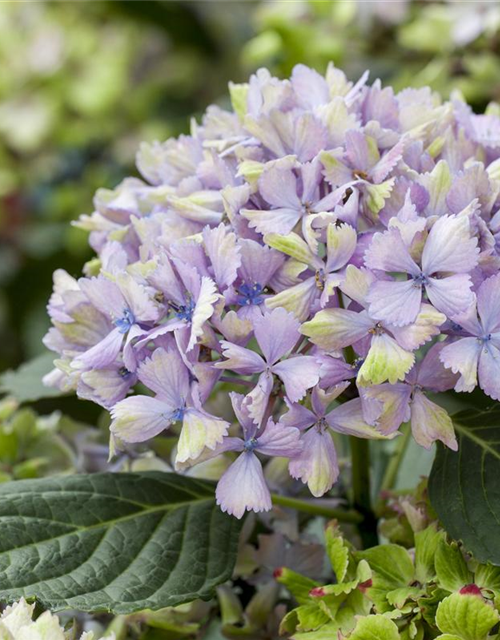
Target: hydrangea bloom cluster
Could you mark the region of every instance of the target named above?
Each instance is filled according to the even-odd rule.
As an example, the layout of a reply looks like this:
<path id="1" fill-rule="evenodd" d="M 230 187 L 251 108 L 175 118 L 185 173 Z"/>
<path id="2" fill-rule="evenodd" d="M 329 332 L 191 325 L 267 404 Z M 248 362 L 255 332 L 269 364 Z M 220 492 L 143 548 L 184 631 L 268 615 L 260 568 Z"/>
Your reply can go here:
<path id="1" fill-rule="evenodd" d="M 262 69 L 245 84 L 230 86 L 233 110 L 210 106 L 200 124 L 193 122 L 190 134 L 163 143 L 143 144 L 136 159 L 142 179 L 128 178 L 114 190 L 100 190 L 95 197 L 95 213 L 82 216 L 78 225 L 87 230 L 97 257 L 85 266 L 85 276 L 79 279 L 57 270 L 49 310 L 53 324 L 44 343 L 60 355 L 46 381 L 110 409 L 113 448 L 148 440 L 168 429 L 179 434 L 176 463 L 180 470 L 223 453 L 231 462 L 218 484 L 217 499 L 223 510 L 240 517 L 248 508 L 259 512 L 272 506 L 262 466 L 269 457 L 289 458 L 289 474 L 307 484 L 314 497 L 329 491 L 339 473 L 332 432 L 365 438 L 394 438 L 403 422 L 410 421 L 414 439 L 426 448 L 438 439 L 454 450 L 457 444 L 449 414 L 428 395 L 452 389 L 470 392 L 478 385 L 492 398 L 500 400 L 500 119 L 493 115 L 474 115 L 458 97 L 444 103 L 428 89 L 408 89 L 397 93 L 377 81 L 369 87 L 366 73 L 355 85 L 331 65 L 324 76 L 299 64 L 288 80 L 278 80 Z M 233 422 L 217 416 L 223 394 L 232 405 Z"/>
<path id="2" fill-rule="evenodd" d="M 34 621 L 33 616 L 35 604 L 28 604 L 23 598 L 20 601 L 6 608 L 0 617 L 0 637 L 3 640 L 68 640 L 69 635 L 61 625 L 58 617 L 49 611 L 45 611 Z M 79 640 L 95 640 L 94 632 L 84 632 Z M 114 634 L 102 638 L 102 640 L 115 640 Z"/>

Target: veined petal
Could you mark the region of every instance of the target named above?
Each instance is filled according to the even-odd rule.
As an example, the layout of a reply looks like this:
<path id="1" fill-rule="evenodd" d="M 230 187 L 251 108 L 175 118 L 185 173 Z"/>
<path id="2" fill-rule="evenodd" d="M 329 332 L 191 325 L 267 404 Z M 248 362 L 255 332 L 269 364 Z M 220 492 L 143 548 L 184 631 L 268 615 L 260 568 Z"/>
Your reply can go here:
<path id="1" fill-rule="evenodd" d="M 344 279 L 340 286 L 343 293 L 363 307 L 368 307 L 367 296 L 370 288 L 375 279 L 374 273 L 364 268 L 361 269 L 352 264 L 348 264 L 346 269 Z"/>
<path id="2" fill-rule="evenodd" d="M 247 409 L 249 414 L 258 427 L 261 423 L 265 413 L 273 386 L 274 380 L 272 374 L 266 371 L 261 374 L 257 383 L 253 390 L 245 396 L 244 404 Z"/>
<path id="3" fill-rule="evenodd" d="M 470 276 L 465 274 L 459 274 L 440 279 L 429 278 L 425 290 L 430 301 L 435 307 L 446 315 L 451 318 L 459 314 L 464 312 L 474 303 L 475 299 L 473 292 L 471 291 L 472 283 Z"/>
<path id="4" fill-rule="evenodd" d="M 311 250 L 308 244 L 296 233 L 290 233 L 287 235 L 281 235 L 277 233 L 267 233 L 264 238 L 264 242 L 269 246 L 291 257 L 300 262 L 319 268 L 323 266 L 322 262 Z"/>
<path id="5" fill-rule="evenodd" d="M 383 233 L 376 233 L 373 238 L 369 248 L 365 254 L 365 265 L 369 268 L 383 271 L 392 272 L 408 273 L 412 275 L 417 276 L 422 272 L 411 256 L 408 248 L 404 242 L 398 229 L 392 228 Z"/>
<path id="6" fill-rule="evenodd" d="M 266 299 L 265 304 L 268 309 L 284 308 L 291 313 L 300 321 L 304 321 L 309 317 L 313 303 L 317 298 L 320 292 L 316 283 L 315 278 L 311 277 L 298 284 L 286 289 L 275 295 Z"/>
<path id="7" fill-rule="evenodd" d="M 228 230 L 222 223 L 219 226 L 213 229 L 206 227 L 203 231 L 204 246 L 213 267 L 215 280 L 222 289 L 231 285 L 235 280 L 237 275 L 237 271 L 241 263 L 239 248 L 236 241 L 236 235 Z"/>
<path id="8" fill-rule="evenodd" d="M 259 180 L 259 190 L 263 198 L 271 205 L 277 207 L 284 207 L 297 210 L 301 208 L 302 204 L 297 194 L 297 180 L 291 168 L 281 168 L 275 165 L 264 170 Z"/>
<path id="9" fill-rule="evenodd" d="M 365 312 L 358 313 L 353 311 L 336 308 L 337 309 L 326 309 L 317 313 L 312 320 L 304 323 L 300 329 L 301 333 L 309 337 L 313 343 L 328 351 L 336 351 L 345 347 L 351 345 L 367 335 L 369 331 L 375 324 Z"/>
<path id="10" fill-rule="evenodd" d="M 376 421 L 377 429 L 384 434 L 389 434 L 393 433 L 399 429 L 400 425 L 410 419 L 410 405 L 409 405 L 412 389 L 411 385 L 405 383 L 389 384 L 386 383 L 381 385 L 374 385 L 363 389 L 363 396 L 369 399 L 380 402 L 381 412 Z"/>
<path id="11" fill-rule="evenodd" d="M 249 227 L 264 235 L 270 233 L 284 234 L 285 235 L 290 233 L 302 216 L 302 212 L 300 210 L 285 208 L 277 208 L 279 209 L 267 210 L 242 209 L 240 214 L 249 221 Z"/>
<path id="12" fill-rule="evenodd" d="M 300 338 L 299 328 L 300 324 L 292 314 L 281 308 L 277 308 L 258 319 L 254 323 L 254 334 L 267 362 L 271 364 L 276 362 L 292 349 Z"/>
<path id="13" fill-rule="evenodd" d="M 214 306 L 220 296 L 217 293 L 215 284 L 209 277 L 202 277 L 200 292 L 196 303 L 191 322 L 191 330 L 190 339 L 187 348 L 187 353 L 194 347 L 198 339 L 203 333 L 203 325 L 212 315 L 214 310 Z"/>
<path id="14" fill-rule="evenodd" d="M 272 371 L 281 378 L 284 384 L 287 397 L 293 402 L 297 402 L 303 398 L 306 393 L 307 389 L 314 387 L 319 381 L 319 373 L 320 365 L 313 356 L 303 356 L 299 355 L 280 362 L 272 366 Z"/>
<path id="15" fill-rule="evenodd" d="M 374 319 L 386 322 L 396 326 L 404 326 L 413 323 L 416 319 L 421 307 L 422 292 L 420 287 L 415 285 L 414 280 L 398 281 L 387 281 L 377 281 L 373 283 L 368 294 L 367 299 L 370 303 L 369 312 Z"/>
<path id="16" fill-rule="evenodd" d="M 300 431 L 296 428 L 286 425 L 281 422 L 276 423 L 271 419 L 269 419 L 263 433 L 257 439 L 257 443 L 256 450 L 263 454 L 271 457 L 275 456 L 284 457 L 292 457 L 298 454 L 302 449 L 302 442 L 300 438 Z"/>
<path id="17" fill-rule="evenodd" d="M 317 417 L 311 410 L 300 404 L 287 402 L 288 410 L 285 414 L 280 417 L 280 422 L 286 426 L 290 427 L 294 427 L 300 430 L 304 430 L 313 425 L 317 421 Z"/>
<path id="18" fill-rule="evenodd" d="M 350 225 L 346 223 L 342 223 L 338 225 L 330 223 L 327 229 L 327 258 L 325 270 L 328 272 L 336 271 L 345 266 L 352 256 L 356 248 L 357 240 L 357 234 L 355 229 Z"/>
<path id="19" fill-rule="evenodd" d="M 472 392 L 477 384 L 477 370 L 482 346 L 477 338 L 471 337 L 461 339 L 445 346 L 441 351 L 440 358 L 445 367 L 451 369 L 453 373 L 461 373 L 460 377 L 455 386 L 455 391 Z"/>
<path id="20" fill-rule="evenodd" d="M 113 363 L 120 353 L 124 337 L 117 326 L 108 335 L 95 345 L 83 353 L 73 360 L 73 366 L 78 369 L 101 369 Z"/>
<path id="21" fill-rule="evenodd" d="M 330 489 L 338 478 L 339 472 L 337 457 L 333 441 L 328 430 L 320 431 L 315 428 L 307 430 L 303 437 L 303 451 L 289 462 L 289 473 L 294 479 L 299 479 L 307 485 L 313 496 L 320 497 Z"/>
<path id="22" fill-rule="evenodd" d="M 485 334 L 500 332 L 500 273 L 485 280 L 479 288 L 477 295 L 477 304 L 478 312 L 482 322 Z"/>
<path id="23" fill-rule="evenodd" d="M 126 302 L 127 307 L 131 310 L 135 319 L 140 322 L 153 322 L 159 319 L 160 312 L 158 303 L 155 301 L 153 296 L 155 292 L 151 287 L 146 287 L 140 284 L 131 276 L 127 273 L 122 273 L 116 276 L 116 281 L 121 292 Z"/>
<path id="24" fill-rule="evenodd" d="M 222 511 L 239 518 L 243 516 L 247 509 L 255 512 L 268 511 L 272 508 L 271 497 L 263 473 L 261 464 L 257 457 L 251 452 L 243 452 L 231 466 L 224 473 L 218 483 L 216 491 L 216 500 Z"/>
<path id="25" fill-rule="evenodd" d="M 433 337 L 439 335 L 440 331 L 440 327 L 446 320 L 446 316 L 437 310 L 430 304 L 422 303 L 420 311 L 414 323 L 401 327 L 397 327 L 384 324 L 390 331 L 397 341 L 400 346 L 407 350 L 412 351 L 418 348 L 427 342 Z"/>
<path id="26" fill-rule="evenodd" d="M 436 392 L 441 392 L 449 390 L 453 388 L 457 382 L 457 375 L 450 370 L 445 368 L 440 358 L 442 350 L 446 347 L 446 343 L 442 342 L 438 342 L 431 347 L 427 352 L 424 358 L 420 363 L 418 367 L 418 371 L 416 377 L 416 383 L 426 388 Z"/>
<path id="27" fill-rule="evenodd" d="M 260 355 L 251 350 L 222 340 L 221 344 L 223 351 L 223 356 L 227 359 L 216 363 L 213 366 L 220 369 L 229 369 L 240 372 L 244 375 L 259 373 L 265 370 L 266 364 Z"/>
<path id="28" fill-rule="evenodd" d="M 394 385 L 398 380 L 402 380 L 412 367 L 415 361 L 415 357 L 413 353 L 405 350 L 392 338 L 387 333 L 372 336 L 371 346 L 368 353 L 358 373 L 357 381 L 361 386 L 369 384 L 380 384 L 387 381 Z"/>
<path id="29" fill-rule="evenodd" d="M 422 270 L 427 276 L 439 272 L 466 273 L 473 269 L 478 264 L 479 249 L 477 245 L 477 238 L 471 236 L 470 223 L 467 216 L 450 216 L 446 215 L 437 219 L 430 231 L 422 253 Z"/>
<path id="30" fill-rule="evenodd" d="M 326 421 L 333 430 L 339 433 L 345 434 L 367 439 L 384 439 L 386 433 L 367 424 L 363 415 L 362 402 L 360 398 L 355 398 L 336 407 L 326 415 Z"/>
<path id="31" fill-rule="evenodd" d="M 113 320 L 122 316 L 126 304 L 119 287 L 113 282 L 104 276 L 100 275 L 92 278 L 79 278 L 78 285 L 80 289 L 90 301 L 94 307 Z"/>
<path id="32" fill-rule="evenodd" d="M 241 239 L 239 242 L 241 258 L 241 266 L 239 270 L 242 280 L 248 283 L 258 283 L 263 286 L 267 284 L 284 261 L 286 257 L 279 252 L 258 243 L 253 240 Z"/>
<path id="33" fill-rule="evenodd" d="M 182 463 L 189 459 L 195 459 L 199 457 L 203 450 L 207 448 L 211 450 L 215 449 L 216 445 L 222 443 L 223 439 L 227 434 L 228 429 L 230 425 L 225 421 L 200 411 L 193 409 L 188 409 L 185 413 L 181 432 L 178 443 L 177 450 L 176 462 Z"/>
<path id="34" fill-rule="evenodd" d="M 486 394 L 495 400 L 500 400 L 500 350 L 490 343 L 483 346 L 479 359 L 478 375 L 480 386 Z"/>
<path id="35" fill-rule="evenodd" d="M 112 434 L 125 442 L 133 443 L 146 441 L 154 437 L 170 426 L 173 422 L 172 415 L 176 408 L 169 405 L 165 402 L 152 397 L 139 395 L 127 398 L 117 403 L 111 410 L 112 422 L 110 428 Z"/>
<path id="36" fill-rule="evenodd" d="M 253 438 L 257 430 L 257 426 L 254 423 L 248 411 L 248 407 L 245 403 L 245 395 L 234 392 L 230 392 L 229 394 L 232 407 L 236 417 L 244 432 L 245 440 Z"/>
<path id="37" fill-rule="evenodd" d="M 159 395 L 171 406 L 175 408 L 183 406 L 189 391 L 189 373 L 180 355 L 176 349 L 166 350 L 162 348 L 157 348 L 153 353 L 151 357 L 143 361 L 138 369 L 138 377 L 143 384 L 155 393 Z"/>
<path id="38" fill-rule="evenodd" d="M 418 389 L 414 395 L 411 407 L 411 427 L 413 436 L 417 443 L 425 448 L 429 449 L 434 441 L 439 440 L 451 449 L 457 451 L 458 447 L 451 418 L 443 408 L 432 402 Z"/>

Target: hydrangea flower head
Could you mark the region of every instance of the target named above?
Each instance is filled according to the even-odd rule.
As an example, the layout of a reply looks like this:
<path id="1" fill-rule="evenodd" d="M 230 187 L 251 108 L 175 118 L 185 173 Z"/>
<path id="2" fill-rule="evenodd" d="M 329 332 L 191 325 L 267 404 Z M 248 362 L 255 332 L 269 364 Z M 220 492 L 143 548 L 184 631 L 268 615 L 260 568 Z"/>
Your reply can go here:
<path id="1" fill-rule="evenodd" d="M 221 454 L 228 464 L 216 490 L 221 509 L 240 517 L 246 510 L 267 511 L 273 503 L 266 481 L 266 459 L 287 458 L 291 475 L 319 496 L 330 490 L 339 473 L 332 432 L 373 439 L 395 437 L 402 422 L 410 421 L 415 441 L 427 448 L 438 439 L 454 450 L 457 445 L 451 420 L 435 395 L 450 389 L 467 393 L 479 385 L 491 398 L 500 399 L 500 145 L 498 141 L 499 117 L 475 115 L 457 98 L 445 103 L 429 89 L 406 89 L 396 94 L 376 81 L 369 87 L 367 73 L 354 84 L 331 64 L 324 75 L 300 65 L 283 81 L 260 69 L 246 84 L 230 85 L 231 111 L 213 105 L 187 135 L 161 143 L 143 143 L 136 158 L 142 179 L 128 178 L 115 189 L 97 192 L 94 212 L 79 219 L 96 254 L 78 281 L 59 269 L 54 276 L 54 290 L 48 309 L 53 323 L 44 343 L 57 354 L 55 369 L 45 380 L 111 410 L 113 445 L 124 447 L 147 441 L 166 430 L 178 436 L 175 465 L 180 470 Z"/>

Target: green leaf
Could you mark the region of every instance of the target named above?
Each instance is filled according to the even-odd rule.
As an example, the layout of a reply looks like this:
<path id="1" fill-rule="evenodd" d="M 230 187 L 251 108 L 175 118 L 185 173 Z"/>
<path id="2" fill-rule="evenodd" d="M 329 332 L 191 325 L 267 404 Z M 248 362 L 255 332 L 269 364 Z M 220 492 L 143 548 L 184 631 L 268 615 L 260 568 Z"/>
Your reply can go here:
<path id="1" fill-rule="evenodd" d="M 56 610 L 68 608 L 90 611 L 108 611 L 123 613 L 173 606 L 200 598 L 205 600 L 212 597 L 215 587 L 230 577 L 235 563 L 240 526 L 239 521 L 221 512 L 215 503 L 213 484 L 160 471 L 140 473 L 105 473 L 12 482 L 0 486 L 0 601 L 12 601 L 24 597 L 38 600 L 44 607 Z"/>
<path id="2" fill-rule="evenodd" d="M 499 621 L 500 617 L 496 610 L 485 602 L 481 596 L 473 595 L 463 595 L 456 593 L 444 599 L 437 608 L 436 623 L 440 631 L 446 634 L 456 635 L 463 640 L 483 640 L 494 625 Z"/>
<path id="3" fill-rule="evenodd" d="M 436 573 L 439 586 L 448 591 L 453 592 L 472 582 L 472 576 L 468 569 L 461 551 L 456 543 L 449 544 L 442 539 L 436 550 L 435 561 Z"/>
<path id="4" fill-rule="evenodd" d="M 489 565 L 479 565 L 476 570 L 474 582 L 481 588 L 489 589 L 497 594 L 500 594 L 500 567 L 493 566 L 488 564 Z"/>
<path id="5" fill-rule="evenodd" d="M 299 604 L 306 604 L 309 600 L 309 592 L 320 584 L 319 583 L 290 569 L 283 567 L 275 572 L 276 581 L 285 586 L 288 591 L 293 595 Z"/>
<path id="6" fill-rule="evenodd" d="M 346 576 L 349 563 L 349 550 L 343 539 L 337 526 L 329 524 L 325 532 L 327 554 L 338 583 L 343 582 Z"/>
<path id="7" fill-rule="evenodd" d="M 458 452 L 454 452 L 439 444 L 437 453 L 429 480 L 429 493 L 431 502 L 445 528 L 452 538 L 463 541 L 466 548 L 481 562 L 489 562 L 500 565 L 500 540 L 498 523 L 500 519 L 500 500 L 498 500 L 498 479 L 500 472 L 500 408 L 489 411 L 469 410 L 456 414 L 453 420 L 458 439 Z"/>
<path id="8" fill-rule="evenodd" d="M 444 531 L 437 531 L 437 526 L 434 524 L 426 528 L 426 529 L 415 534 L 415 576 L 418 582 L 424 584 L 432 579 L 436 576 L 435 563 L 435 554 L 440 542 L 444 537 Z"/>
<path id="9" fill-rule="evenodd" d="M 41 379 L 54 368 L 53 363 L 55 358 L 54 354 L 47 352 L 37 357 L 22 365 L 16 370 L 10 370 L 3 373 L 0 377 L 0 392 L 13 397 L 20 402 L 24 402 L 35 401 L 42 398 L 55 397 L 63 395 L 59 389 L 45 386 Z"/>
<path id="10" fill-rule="evenodd" d="M 360 618 L 353 633 L 349 637 L 350 640 L 400 640 L 398 629 L 395 623 L 382 615 L 372 615 L 362 618 Z"/>
<path id="11" fill-rule="evenodd" d="M 373 586 L 377 588 L 386 588 L 390 590 L 407 586 L 411 583 L 414 577 L 414 567 L 410 556 L 407 550 L 400 546 L 391 544 L 377 546 L 355 554 L 356 559 L 365 559 L 369 564 L 375 575 L 373 581 Z"/>

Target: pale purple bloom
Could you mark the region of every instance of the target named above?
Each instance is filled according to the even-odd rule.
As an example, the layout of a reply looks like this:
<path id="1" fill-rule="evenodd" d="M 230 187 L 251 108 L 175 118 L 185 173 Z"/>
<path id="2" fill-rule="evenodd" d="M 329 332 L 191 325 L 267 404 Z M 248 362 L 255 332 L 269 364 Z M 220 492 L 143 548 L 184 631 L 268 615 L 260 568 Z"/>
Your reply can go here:
<path id="1" fill-rule="evenodd" d="M 425 391 L 444 392 L 454 387 L 457 377 L 443 367 L 439 359 L 444 346 L 442 343 L 436 343 L 427 353 L 424 359 L 414 367 L 406 377 L 405 382 L 377 385 L 364 389 L 361 395 L 363 402 L 363 414 L 368 423 L 375 425 L 378 430 L 385 434 L 394 433 L 403 422 L 410 422 L 412 433 L 417 443 L 428 449 L 434 441 L 439 440 L 454 451 L 458 448 L 452 422 L 445 409 L 429 399 Z"/>
<path id="2" fill-rule="evenodd" d="M 289 411 L 279 419 L 282 424 L 300 429 L 302 433 L 303 450 L 289 462 L 290 475 L 305 482 L 314 496 L 320 497 L 330 489 L 338 478 L 339 470 L 336 451 L 330 431 L 363 438 L 381 438 L 380 434 L 372 427 L 367 424 L 363 418 L 361 400 L 357 398 L 340 405 L 327 412 L 327 408 L 336 398 L 340 396 L 349 383 L 340 385 L 326 392 L 316 387 L 311 394 L 311 409 L 296 403 L 288 403 Z"/>
<path id="3" fill-rule="evenodd" d="M 198 457 L 205 448 L 214 449 L 217 444 L 221 442 L 229 427 L 228 423 L 205 412 L 200 403 L 197 385 L 190 382 L 189 372 L 176 349 L 166 350 L 160 348 L 154 351 L 151 357 L 143 362 L 138 369 L 138 378 L 147 387 L 156 394 L 154 397 L 137 395 L 125 399 L 115 405 L 111 412 L 113 420 L 110 429 L 113 435 L 125 442 L 142 442 L 150 439 L 162 432 L 175 422 L 182 422 L 182 429 L 177 452 L 177 461 L 181 462 Z"/>
<path id="4" fill-rule="evenodd" d="M 261 234 L 272 233 L 289 234 L 300 221 L 304 225 L 306 220 L 309 215 L 326 211 L 330 211 L 341 202 L 345 188 L 336 190 L 324 195 L 321 192 L 322 177 L 321 173 L 322 169 L 321 164 L 316 160 L 302 165 L 300 169 L 284 168 L 274 165 L 264 171 L 258 182 L 259 192 L 265 201 L 270 205 L 270 209 L 245 209 L 241 212 L 249 221 L 250 227 L 254 228 Z"/>
<path id="5" fill-rule="evenodd" d="M 457 316 L 453 319 L 462 329 L 466 336 L 446 345 L 442 350 L 441 359 L 444 365 L 455 373 L 459 373 L 460 377 L 455 386 L 456 391 L 471 392 L 478 383 L 485 393 L 496 400 L 500 400 L 500 275 L 495 275 L 484 281 L 477 293 L 477 304 L 465 314 Z"/>
<path id="6" fill-rule="evenodd" d="M 301 338 L 299 331 L 300 323 L 282 308 L 278 308 L 267 314 L 256 319 L 253 324 L 255 336 L 263 356 L 247 348 L 223 341 L 222 344 L 224 360 L 215 364 L 216 368 L 230 369 L 244 375 L 260 374 L 255 388 L 246 396 L 245 401 L 250 415 L 256 424 L 260 424 L 274 385 L 274 376 L 278 376 L 283 383 L 287 397 L 293 402 L 299 401 L 307 391 L 319 382 L 319 365 L 313 356 L 293 355 L 283 360 Z"/>
<path id="7" fill-rule="evenodd" d="M 454 449 L 456 442 L 449 417 L 434 395 L 450 390 L 471 391 L 478 385 L 491 397 L 500 400 L 500 118 L 492 113 L 475 115 L 460 101 L 443 102 L 427 87 L 396 92 L 377 80 L 369 87 L 367 72 L 355 84 L 331 64 L 324 75 L 298 64 L 288 79 L 280 80 L 261 68 L 244 84 L 230 84 L 231 110 L 212 105 L 186 136 L 141 146 L 136 161 L 143 179 L 127 178 L 114 189 L 96 193 L 94 214 L 82 216 L 76 224 L 90 233 L 89 242 L 97 255 L 84 266 L 85 277 L 78 280 L 61 270 L 56 271 L 48 311 L 53 324 L 43 341 L 56 355 L 54 370 L 43 380 L 112 410 L 112 444 L 145 442 L 176 422 L 181 428 L 175 468 L 184 469 L 225 451 L 225 464 L 236 450 L 241 453 L 219 482 L 218 498 L 225 510 L 241 516 L 246 509 L 265 510 L 272 506 L 259 455 L 291 457 L 290 471 L 317 495 L 329 490 L 338 473 L 331 431 L 363 437 L 394 436 L 403 421 L 410 420 L 415 440 L 426 448 L 438 439 Z M 228 437 L 229 423 L 213 414 L 226 415 L 229 383 L 249 390 L 248 394 L 231 397 L 245 437 Z M 267 473 L 283 478 L 280 460 L 270 462 Z M 143 383 L 152 395 L 138 394 L 136 383 Z M 329 412 L 325 404 L 338 396 L 339 405 Z"/>
<path id="8" fill-rule="evenodd" d="M 243 438 L 227 437 L 219 450 L 241 452 L 239 456 L 224 473 L 218 483 L 216 491 L 216 499 L 222 510 L 241 519 L 246 510 L 251 510 L 256 512 L 270 510 L 272 506 L 271 496 L 264 477 L 262 465 L 256 454 L 290 458 L 298 454 L 302 448 L 299 430 L 291 426 L 286 426 L 281 423 L 276 423 L 270 418 L 265 426 L 259 429 L 248 412 L 247 406 L 242 395 L 231 393 L 232 406 L 243 431 Z"/>
<path id="9" fill-rule="evenodd" d="M 473 302 L 473 295 L 471 291 L 472 282 L 468 273 L 477 265 L 478 257 L 477 239 L 471 237 L 469 219 L 465 216 L 443 216 L 434 223 L 425 242 L 419 266 L 411 254 L 410 247 L 405 243 L 401 229 L 392 228 L 382 234 L 376 234 L 369 249 L 365 255 L 366 266 L 373 270 L 409 274 L 409 279 L 396 281 L 382 280 L 373 283 L 368 297 L 370 313 L 373 318 L 399 326 L 407 325 L 415 321 L 420 312 L 423 290 L 434 307 L 450 317 L 466 309 Z"/>
<path id="10" fill-rule="evenodd" d="M 86 370 L 96 368 L 103 368 L 115 361 L 123 347 L 123 354 L 125 366 L 130 369 L 135 369 L 135 364 L 131 349 L 131 343 L 132 339 L 143 332 L 142 325 L 152 324 L 160 318 L 159 304 L 154 300 L 154 290 L 142 285 L 127 274 L 121 273 L 113 281 L 102 275 L 89 279 L 80 279 L 79 286 L 93 306 L 108 318 L 113 328 L 109 332 L 107 336 L 90 349 L 76 358 L 75 365 L 79 368 Z"/>

